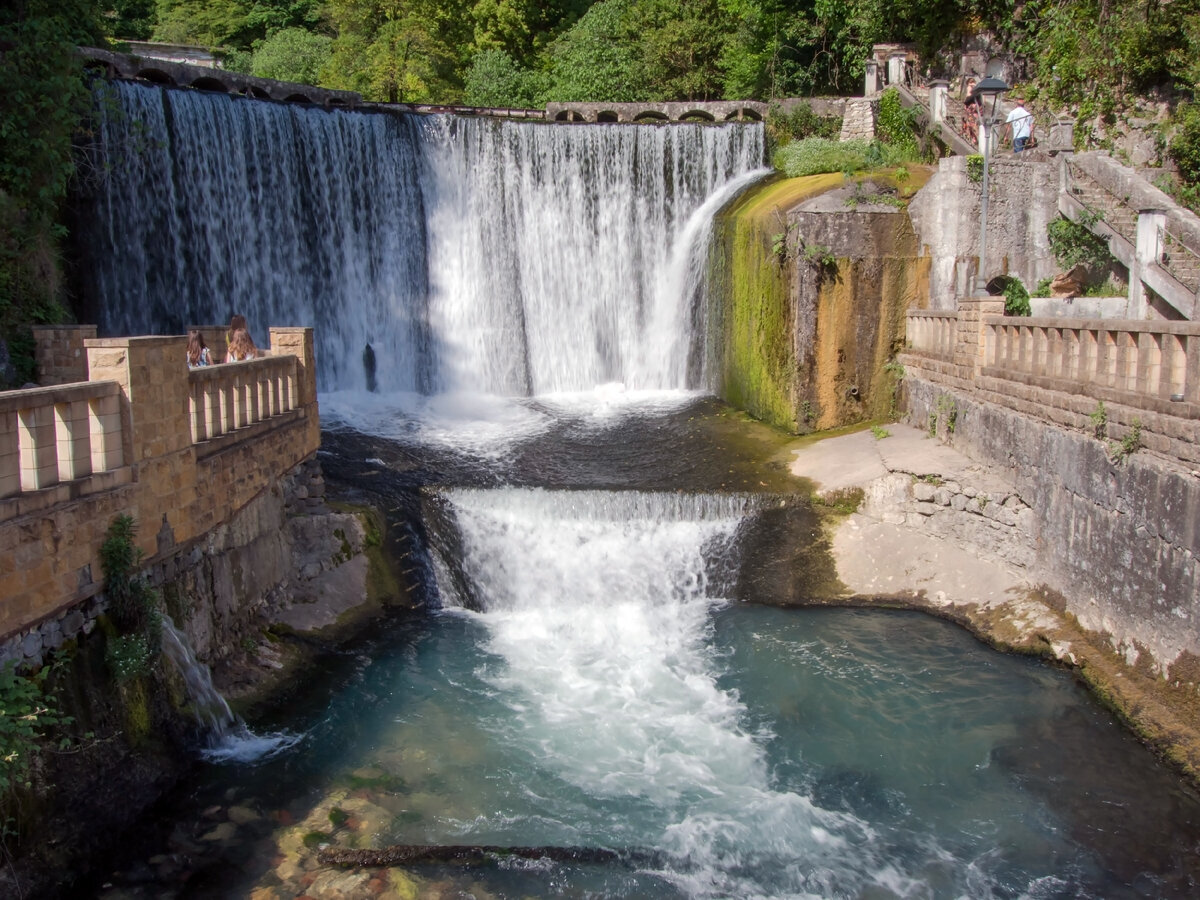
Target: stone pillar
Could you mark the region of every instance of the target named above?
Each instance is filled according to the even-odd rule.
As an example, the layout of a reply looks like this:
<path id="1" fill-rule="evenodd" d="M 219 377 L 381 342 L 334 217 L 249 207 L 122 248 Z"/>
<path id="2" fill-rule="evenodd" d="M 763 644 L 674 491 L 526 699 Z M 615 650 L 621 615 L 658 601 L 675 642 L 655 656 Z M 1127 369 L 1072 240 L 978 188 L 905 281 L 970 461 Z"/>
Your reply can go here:
<path id="1" fill-rule="evenodd" d="M 1149 305 L 1143 280 L 1143 272 L 1147 267 L 1159 264 L 1162 258 L 1163 246 L 1163 233 L 1166 221 L 1165 211 L 1156 209 L 1144 209 L 1139 211 L 1137 223 L 1134 263 L 1130 271 L 1129 298 L 1129 314 L 1131 318 L 1140 319 L 1148 318 Z"/>
<path id="2" fill-rule="evenodd" d="M 179 541 L 187 540 L 197 532 L 193 516 L 196 488 L 195 463 L 189 413 L 190 390 L 186 354 L 186 336 L 93 339 L 86 342 L 91 381 L 110 380 L 120 384 L 124 460 L 134 468 L 134 478 L 138 483 L 138 545 L 150 558 L 159 550 L 154 536 L 161 516 Z"/>
<path id="3" fill-rule="evenodd" d="M 88 381 L 87 362 L 84 340 L 96 338 L 97 325 L 57 325 L 53 326 L 38 326 L 31 329 L 35 342 L 35 357 L 39 385 L 47 386 Z"/>
<path id="4" fill-rule="evenodd" d="M 1066 117 L 1061 117 L 1052 125 L 1049 140 L 1049 149 L 1064 152 L 1073 152 L 1074 148 L 1073 134 L 1074 130 L 1074 119 Z"/>
<path id="5" fill-rule="evenodd" d="M 942 123 L 946 117 L 947 94 L 949 86 L 949 81 L 942 79 L 936 79 L 930 83 L 929 101 L 931 120 L 934 124 Z"/>
<path id="6" fill-rule="evenodd" d="M 990 316 L 1003 316 L 1005 302 L 1004 297 L 976 296 L 960 298 L 958 302 L 958 336 L 954 353 L 955 363 L 970 371 L 969 377 L 976 378 L 987 363 L 988 331 L 985 319 Z"/>
<path id="7" fill-rule="evenodd" d="M 865 64 L 864 89 L 864 97 L 870 98 L 879 93 L 879 63 L 873 58 L 869 58 Z"/>
<path id="8" fill-rule="evenodd" d="M 887 80 L 889 85 L 902 85 L 905 81 L 905 66 L 907 59 L 907 55 L 902 52 L 890 54 L 888 61 L 887 74 Z"/>
<path id="9" fill-rule="evenodd" d="M 870 140 L 874 138 L 877 117 L 878 99 L 867 99 L 849 98 L 846 103 L 841 132 L 839 138 L 841 140 L 865 139 Z"/>
<path id="10" fill-rule="evenodd" d="M 317 401 L 316 366 L 313 329 L 297 327 L 271 327 L 270 332 L 272 356 L 296 355 L 298 366 L 295 406 L 302 410 L 307 420 L 305 453 L 315 452 L 320 445 L 319 414 Z"/>

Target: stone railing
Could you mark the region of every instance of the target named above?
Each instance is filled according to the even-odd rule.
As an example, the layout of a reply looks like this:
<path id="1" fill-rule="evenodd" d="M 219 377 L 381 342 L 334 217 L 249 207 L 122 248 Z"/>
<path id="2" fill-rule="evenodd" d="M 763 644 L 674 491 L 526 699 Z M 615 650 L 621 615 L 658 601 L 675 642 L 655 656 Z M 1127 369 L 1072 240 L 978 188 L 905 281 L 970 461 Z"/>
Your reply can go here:
<path id="1" fill-rule="evenodd" d="M 92 478 L 121 469 L 125 464 L 119 385 L 113 382 L 95 382 L 0 393 L 0 522 L 75 494 L 111 486 L 113 479 Z M 77 484 L 68 492 L 60 491 L 48 497 L 45 492 L 66 482 L 86 482 L 91 484 Z M 21 502 L 21 495 L 44 494 L 35 502 Z"/>
<path id="2" fill-rule="evenodd" d="M 1066 427 L 1095 431 L 1095 414 L 1102 402 L 1110 438 L 1136 427 L 1142 445 L 1192 465 L 1200 464 L 1200 322 L 1003 317 L 1002 298 L 962 298 L 957 312 L 910 310 L 906 316 L 907 346 L 902 363 L 920 377 L 941 387 L 970 392 L 990 402 Z"/>
<path id="3" fill-rule="evenodd" d="M 267 357 L 242 362 L 196 368 L 189 371 L 189 417 L 192 440 L 196 443 L 211 441 L 295 409 L 297 405 L 297 359 L 293 356 Z"/>
<path id="4" fill-rule="evenodd" d="M 271 328 L 268 357 L 189 371 L 185 363 L 186 337 L 84 338 L 87 381 L 0 394 L 0 639 L 58 617 L 100 592 L 101 570 L 98 550 L 115 515 L 130 514 L 139 525 L 137 541 L 149 564 L 178 552 L 233 516 L 283 474 L 316 453 L 319 438 L 312 328 Z M 58 341 L 74 346 L 77 328 L 57 330 Z M 74 362 L 54 368 L 58 378 L 73 367 Z"/>
<path id="5" fill-rule="evenodd" d="M 1200 405 L 1200 323 L 1131 321 L 1039 319 L 991 316 L 985 318 L 985 368 L 1000 376 L 1017 374 L 1058 381 L 1064 380 L 1127 395 L 1121 399 L 1140 405 L 1151 399 L 1186 404 L 1181 410 Z"/>

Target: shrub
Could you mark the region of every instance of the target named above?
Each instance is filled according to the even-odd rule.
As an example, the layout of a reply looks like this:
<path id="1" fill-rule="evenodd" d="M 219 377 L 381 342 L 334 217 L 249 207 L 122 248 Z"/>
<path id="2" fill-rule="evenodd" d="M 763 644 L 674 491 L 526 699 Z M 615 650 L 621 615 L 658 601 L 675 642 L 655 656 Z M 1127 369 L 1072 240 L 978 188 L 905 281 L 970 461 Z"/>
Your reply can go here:
<path id="1" fill-rule="evenodd" d="M 841 142 L 823 138 L 809 138 L 793 142 L 781 148 L 775 155 L 775 167 L 790 177 L 796 177 L 835 172 L 852 173 L 866 168 L 869 143 L 861 140 Z"/>
<path id="2" fill-rule="evenodd" d="M 1058 263 L 1066 269 L 1072 268 L 1080 262 L 1090 267 L 1103 268 L 1112 264 L 1114 259 L 1106 241 L 1090 231 L 1088 226 L 1097 221 L 1095 217 L 1085 218 L 1078 223 L 1060 216 L 1048 224 L 1047 233 L 1051 249 Z"/>
<path id="3" fill-rule="evenodd" d="M 1004 287 L 1005 305 L 1005 314 L 1011 316 L 1031 316 L 1030 296 L 1028 291 L 1021 280 L 1015 277 L 1009 277 Z"/>

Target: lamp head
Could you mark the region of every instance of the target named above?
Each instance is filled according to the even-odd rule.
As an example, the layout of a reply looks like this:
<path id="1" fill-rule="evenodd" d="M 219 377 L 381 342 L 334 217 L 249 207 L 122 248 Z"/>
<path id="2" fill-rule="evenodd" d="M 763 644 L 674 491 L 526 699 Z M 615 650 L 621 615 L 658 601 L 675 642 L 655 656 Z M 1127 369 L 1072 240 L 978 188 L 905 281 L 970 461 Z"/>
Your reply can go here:
<path id="1" fill-rule="evenodd" d="M 994 120 L 1001 95 L 1009 89 L 1008 85 L 1000 79 L 989 75 L 977 84 L 971 94 L 977 101 L 980 111 L 984 113 L 988 121 Z"/>

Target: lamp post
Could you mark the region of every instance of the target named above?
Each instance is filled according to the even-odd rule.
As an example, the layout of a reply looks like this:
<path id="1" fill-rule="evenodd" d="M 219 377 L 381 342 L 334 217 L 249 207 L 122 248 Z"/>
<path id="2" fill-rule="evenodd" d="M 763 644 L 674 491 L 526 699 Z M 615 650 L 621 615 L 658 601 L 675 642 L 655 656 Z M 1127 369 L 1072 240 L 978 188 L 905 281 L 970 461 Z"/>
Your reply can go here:
<path id="1" fill-rule="evenodd" d="M 987 220 L 989 192 L 989 159 L 994 127 L 997 121 L 997 112 L 1001 96 L 1009 88 L 1006 83 L 996 77 L 988 76 L 978 83 L 971 94 L 979 108 L 981 145 L 983 164 L 979 265 L 977 274 L 976 287 L 977 295 L 985 294 L 987 281 L 986 274 Z"/>

